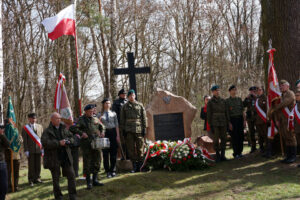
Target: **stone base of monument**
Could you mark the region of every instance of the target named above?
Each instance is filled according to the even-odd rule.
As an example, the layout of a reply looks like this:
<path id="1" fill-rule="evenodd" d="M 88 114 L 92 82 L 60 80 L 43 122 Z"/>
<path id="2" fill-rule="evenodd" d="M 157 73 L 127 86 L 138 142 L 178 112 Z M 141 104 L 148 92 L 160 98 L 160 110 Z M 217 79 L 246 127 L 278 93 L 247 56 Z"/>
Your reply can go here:
<path id="1" fill-rule="evenodd" d="M 208 136 L 198 136 L 195 142 L 196 145 L 201 147 L 207 149 L 208 152 L 212 154 L 216 152 L 215 151 L 213 147 L 213 140 Z"/>

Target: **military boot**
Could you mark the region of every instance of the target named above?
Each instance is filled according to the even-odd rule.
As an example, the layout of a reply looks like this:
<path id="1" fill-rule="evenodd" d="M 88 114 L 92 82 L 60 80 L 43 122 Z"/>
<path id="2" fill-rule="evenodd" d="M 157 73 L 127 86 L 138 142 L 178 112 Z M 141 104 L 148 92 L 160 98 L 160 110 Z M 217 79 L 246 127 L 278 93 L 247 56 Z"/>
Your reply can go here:
<path id="1" fill-rule="evenodd" d="M 93 186 L 102 186 L 105 184 L 98 182 L 97 176 L 97 173 L 93 173 Z"/>
<path id="2" fill-rule="evenodd" d="M 220 155 L 219 151 L 216 151 L 215 160 L 216 163 L 220 162 Z"/>
<path id="3" fill-rule="evenodd" d="M 290 149 L 288 145 L 285 150 L 286 150 L 285 154 L 285 158 L 279 162 L 283 163 L 287 163 L 285 162 L 289 159 L 290 155 Z"/>
<path id="4" fill-rule="evenodd" d="M 291 146 L 289 147 L 290 149 L 290 153 L 289 157 L 286 161 L 287 164 L 294 163 L 296 160 L 297 147 L 295 146 Z"/>
<path id="5" fill-rule="evenodd" d="M 132 162 L 133 169 L 129 172 L 131 173 L 135 173 L 137 169 L 137 162 L 133 161 Z"/>
<path id="6" fill-rule="evenodd" d="M 220 161 L 227 161 L 227 158 L 225 156 L 225 149 L 223 149 L 222 151 L 221 149 L 221 154 Z"/>
<path id="7" fill-rule="evenodd" d="M 88 190 L 92 189 L 91 178 L 90 180 L 90 175 L 86 175 L 86 179 L 87 187 Z"/>
<path id="8" fill-rule="evenodd" d="M 272 156 L 272 145 L 271 141 L 268 141 L 267 143 L 267 147 L 265 152 L 262 156 L 266 158 L 271 158 Z"/>

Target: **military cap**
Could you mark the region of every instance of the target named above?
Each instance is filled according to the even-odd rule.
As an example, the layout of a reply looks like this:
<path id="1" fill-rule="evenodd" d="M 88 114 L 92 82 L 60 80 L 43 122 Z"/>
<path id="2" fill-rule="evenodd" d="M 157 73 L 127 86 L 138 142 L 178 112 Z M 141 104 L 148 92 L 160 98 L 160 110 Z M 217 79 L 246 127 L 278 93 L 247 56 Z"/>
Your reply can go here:
<path id="1" fill-rule="evenodd" d="M 235 85 L 231 85 L 228 90 L 231 91 L 232 89 L 236 89 L 236 86 Z"/>
<path id="2" fill-rule="evenodd" d="M 255 86 L 253 86 L 249 88 L 249 91 L 253 91 L 257 90 L 257 87 Z"/>
<path id="3" fill-rule="evenodd" d="M 300 79 L 296 81 L 296 87 L 299 83 L 300 84 Z"/>
<path id="4" fill-rule="evenodd" d="M 28 118 L 36 118 L 36 113 L 30 113 L 29 115 L 28 113 Z"/>
<path id="5" fill-rule="evenodd" d="M 214 85 L 211 87 L 211 91 L 214 91 L 220 88 L 219 87 L 218 85 Z"/>
<path id="6" fill-rule="evenodd" d="M 110 101 L 110 99 L 108 98 L 104 98 L 101 103 L 103 104 L 108 101 Z"/>
<path id="7" fill-rule="evenodd" d="M 84 111 L 86 111 L 92 109 L 96 107 L 96 104 L 89 104 L 85 106 Z"/>
<path id="8" fill-rule="evenodd" d="M 285 84 L 289 85 L 288 81 L 284 80 L 280 80 L 279 84 L 281 85 Z"/>
<path id="9" fill-rule="evenodd" d="M 130 96 L 131 94 L 135 94 L 135 91 L 132 89 L 130 89 L 127 94 L 127 96 Z"/>
<path id="10" fill-rule="evenodd" d="M 126 94 L 125 90 L 123 88 L 118 92 L 118 96 L 122 94 Z"/>

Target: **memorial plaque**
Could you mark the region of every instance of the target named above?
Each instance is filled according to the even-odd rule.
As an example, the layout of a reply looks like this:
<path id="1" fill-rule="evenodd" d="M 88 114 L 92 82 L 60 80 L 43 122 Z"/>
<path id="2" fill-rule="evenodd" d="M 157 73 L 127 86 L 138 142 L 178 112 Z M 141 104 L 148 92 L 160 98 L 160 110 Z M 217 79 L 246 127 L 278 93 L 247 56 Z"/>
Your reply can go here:
<path id="1" fill-rule="evenodd" d="M 155 140 L 171 140 L 173 141 L 182 140 L 185 138 L 184 127 L 183 117 L 183 113 L 172 113 L 168 114 L 161 114 L 153 115 L 154 121 Z"/>

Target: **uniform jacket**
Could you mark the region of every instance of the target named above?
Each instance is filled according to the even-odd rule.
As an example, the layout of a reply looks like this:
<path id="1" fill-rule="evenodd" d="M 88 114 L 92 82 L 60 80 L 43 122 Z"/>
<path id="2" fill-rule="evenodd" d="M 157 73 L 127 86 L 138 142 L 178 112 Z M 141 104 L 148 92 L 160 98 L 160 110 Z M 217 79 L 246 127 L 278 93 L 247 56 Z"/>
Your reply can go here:
<path id="1" fill-rule="evenodd" d="M 247 109 L 246 112 L 246 119 L 249 121 L 255 121 L 256 119 L 256 114 L 257 116 L 255 105 L 256 101 L 256 97 L 254 95 L 250 95 L 250 96 L 245 98 L 243 102 L 244 107 L 248 108 Z"/>
<path id="2" fill-rule="evenodd" d="M 112 109 L 117 115 L 118 121 L 120 124 L 120 114 L 122 106 L 128 102 L 128 101 L 127 99 L 123 99 L 119 98 L 119 99 L 114 100 L 112 107 Z"/>
<path id="3" fill-rule="evenodd" d="M 25 130 L 23 127 L 22 132 L 23 142 L 24 148 L 24 152 L 29 151 L 29 153 L 41 153 L 41 150 L 39 146 L 34 142 Z M 39 138 L 41 138 L 43 132 L 43 128 L 42 125 L 38 124 L 35 124 L 34 132 L 36 133 Z"/>
<path id="4" fill-rule="evenodd" d="M 298 135 L 300 135 L 300 125 L 297 121 L 295 116 L 294 119 L 295 133 Z M 300 111 L 300 102 L 297 102 L 298 108 L 299 113 Z M 300 145 L 299 143 L 298 145 Z"/>
<path id="5" fill-rule="evenodd" d="M 91 147 L 91 143 L 94 138 L 97 137 L 97 134 L 100 130 L 100 132 L 104 132 L 105 131 L 105 127 L 104 126 L 97 117 L 88 117 L 85 115 L 83 115 L 83 116 L 79 118 L 77 124 L 73 126 L 72 126 L 68 129 L 74 134 L 79 134 L 81 137 L 84 132 L 88 135 L 88 138 L 81 138 L 80 145 L 81 146 L 83 151 L 87 148 L 88 149 L 92 148 Z"/>
<path id="6" fill-rule="evenodd" d="M 207 109 L 207 116 L 208 124 L 213 127 L 226 126 L 227 126 L 229 120 L 229 116 L 228 112 L 226 108 L 226 103 L 224 99 L 222 98 L 213 96 L 211 100 L 208 102 Z"/>
<path id="7" fill-rule="evenodd" d="M 147 121 L 146 112 L 143 106 L 140 102 L 134 101 L 136 102 L 128 102 L 122 107 L 120 117 L 120 127 L 121 131 L 137 133 L 141 133 L 146 130 L 147 125 Z"/>
<path id="8" fill-rule="evenodd" d="M 294 107 L 295 103 L 295 95 L 293 91 L 289 90 L 283 93 L 282 94 L 280 103 L 274 106 L 273 112 L 275 113 L 275 119 L 282 122 L 287 122 L 287 120 L 282 111 L 285 107 L 288 107 L 289 111 L 290 110 Z"/>
<path id="9" fill-rule="evenodd" d="M 5 135 L 0 135 L 0 161 L 4 161 L 5 159 L 5 152 L 9 147 L 9 142 L 6 137 Z"/>
<path id="10" fill-rule="evenodd" d="M 267 114 L 267 99 L 265 95 L 264 94 L 258 97 L 258 104 L 261 109 Z M 263 124 L 265 123 L 257 113 L 256 118 L 256 124 Z"/>
<path id="11" fill-rule="evenodd" d="M 67 160 L 68 158 L 70 164 L 72 165 L 73 163 L 70 146 L 71 145 L 72 145 L 74 141 L 72 133 L 68 131 L 64 125 L 60 124 L 59 129 L 55 127 L 50 123 L 43 133 L 41 140 L 42 144 L 44 148 L 44 168 L 47 169 L 52 169 L 56 167 L 59 167 L 61 163 L 59 159 L 59 153 L 58 153 L 60 148 L 65 148 L 67 155 Z M 59 143 L 60 139 L 67 139 L 70 141 L 70 145 L 67 145 L 65 147 L 61 147 Z M 59 137 L 59 132 L 61 132 L 62 138 Z"/>
<path id="12" fill-rule="evenodd" d="M 226 106 L 230 117 L 234 117 L 243 116 L 243 107 L 244 109 L 242 99 L 239 97 L 230 97 L 226 99 Z"/>

